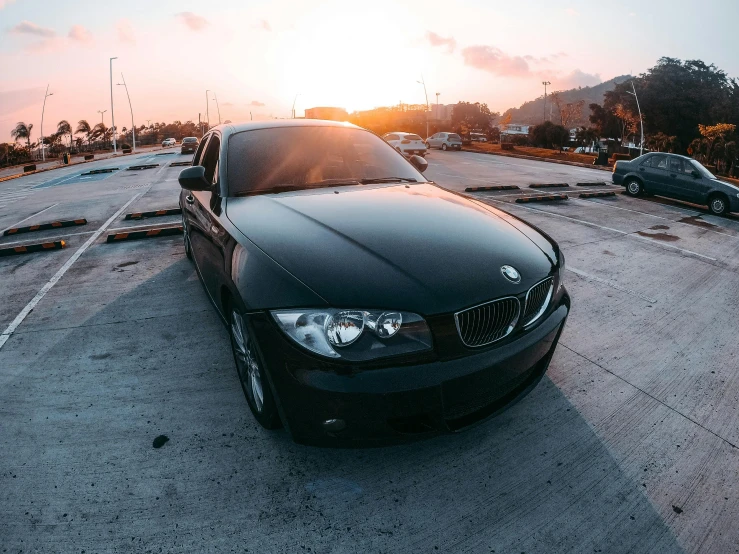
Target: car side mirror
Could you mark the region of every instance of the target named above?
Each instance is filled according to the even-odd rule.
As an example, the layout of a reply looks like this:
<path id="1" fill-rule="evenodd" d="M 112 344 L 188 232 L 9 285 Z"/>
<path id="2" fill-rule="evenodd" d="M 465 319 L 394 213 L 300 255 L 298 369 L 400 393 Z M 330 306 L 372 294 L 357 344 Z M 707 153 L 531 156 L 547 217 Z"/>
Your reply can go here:
<path id="1" fill-rule="evenodd" d="M 697 179 L 701 178 L 701 174 L 696 170 L 693 170 L 692 172 L 692 176 Z"/>
<path id="2" fill-rule="evenodd" d="M 426 170 L 428 166 L 428 162 L 422 157 L 417 155 L 414 155 L 409 158 L 410 163 L 419 171 L 422 173 Z"/>
<path id="3" fill-rule="evenodd" d="M 178 179 L 180 185 L 183 189 L 191 191 L 205 191 L 209 190 L 213 187 L 205 178 L 205 168 L 202 166 L 193 166 L 187 168 L 180 172 Z"/>

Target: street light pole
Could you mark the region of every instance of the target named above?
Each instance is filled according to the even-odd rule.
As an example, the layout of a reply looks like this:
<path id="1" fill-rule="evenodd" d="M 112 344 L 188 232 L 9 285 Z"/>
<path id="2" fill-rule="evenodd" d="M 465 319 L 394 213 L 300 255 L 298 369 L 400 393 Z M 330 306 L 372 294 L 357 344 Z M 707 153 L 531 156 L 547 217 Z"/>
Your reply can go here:
<path id="1" fill-rule="evenodd" d="M 221 122 L 221 118 L 219 104 L 218 102 L 216 93 L 214 91 L 214 100 L 216 101 L 218 114 L 219 124 L 220 126 Z"/>
<path id="2" fill-rule="evenodd" d="M 547 90 L 547 86 L 552 84 L 548 81 L 543 81 L 542 84 L 543 84 L 545 89 L 544 100 L 544 120 L 545 122 L 547 118 L 546 111 L 546 106 Z"/>
<path id="3" fill-rule="evenodd" d="M 292 108 L 292 118 L 295 119 L 295 107 L 297 99 L 297 98 L 299 95 L 299 93 L 295 95 L 295 96 Z"/>
<path id="4" fill-rule="evenodd" d="M 45 150 L 43 140 L 43 124 L 46 98 L 54 93 L 48 94 L 49 85 L 48 83 L 45 95 L 42 109 L 41 128 L 41 143 L 42 157 L 42 161 L 45 161 Z M 29 141 L 30 144 L 30 138 Z"/>
<path id="5" fill-rule="evenodd" d="M 630 94 L 631 94 L 635 97 L 639 114 L 640 120 L 641 131 L 640 150 L 640 155 L 643 155 L 644 135 L 644 131 L 642 114 L 641 112 L 637 94 L 635 88 L 633 81 L 630 82 L 633 92 L 625 91 Z"/>
<path id="6" fill-rule="evenodd" d="M 424 79 L 422 75 L 421 80 L 416 82 L 423 85 L 426 103 L 425 120 L 426 118 L 426 137 L 427 139 L 429 135 L 428 124 L 428 112 L 429 108 L 427 92 Z M 437 98 L 438 100 L 438 95 Z"/>
<path id="7" fill-rule="evenodd" d="M 440 93 L 438 92 L 434 94 L 436 94 L 436 98 L 437 102 L 436 103 L 437 111 L 436 116 L 439 121 L 441 121 L 439 105 L 439 99 Z"/>
<path id="8" fill-rule="evenodd" d="M 103 125 L 104 127 L 104 112 L 105 114 L 108 110 L 107 109 L 102 111 L 101 110 L 97 110 L 99 111 L 97 112 L 101 114 L 101 122 Z"/>
<path id="9" fill-rule="evenodd" d="M 134 153 L 136 149 L 135 134 L 135 128 L 134 119 L 131 102 L 130 97 L 124 77 L 121 72 L 121 76 L 124 83 L 118 83 L 117 86 L 124 86 L 126 91 L 130 109 L 132 121 L 132 144 Z"/>
<path id="10" fill-rule="evenodd" d="M 206 110 L 207 122 L 208 130 L 210 130 L 209 110 L 209 98 L 208 94 L 210 91 L 208 88 L 206 91 Z"/>
<path id="11" fill-rule="evenodd" d="M 118 57 L 112 57 L 109 59 L 110 67 L 110 88 L 111 106 L 112 128 L 114 154 L 117 153 L 116 136 L 116 132 L 114 118 L 114 110 L 112 82 L 112 61 Z"/>

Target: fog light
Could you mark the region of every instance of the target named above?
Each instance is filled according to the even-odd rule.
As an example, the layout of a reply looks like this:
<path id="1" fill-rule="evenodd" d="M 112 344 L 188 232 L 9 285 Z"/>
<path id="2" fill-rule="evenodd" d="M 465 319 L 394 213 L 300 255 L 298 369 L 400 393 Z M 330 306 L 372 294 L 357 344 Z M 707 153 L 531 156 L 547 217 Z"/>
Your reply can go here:
<path id="1" fill-rule="evenodd" d="M 346 422 L 342 419 L 328 419 L 323 422 L 323 426 L 325 431 L 331 433 L 336 433 L 341 431 L 346 428 Z"/>

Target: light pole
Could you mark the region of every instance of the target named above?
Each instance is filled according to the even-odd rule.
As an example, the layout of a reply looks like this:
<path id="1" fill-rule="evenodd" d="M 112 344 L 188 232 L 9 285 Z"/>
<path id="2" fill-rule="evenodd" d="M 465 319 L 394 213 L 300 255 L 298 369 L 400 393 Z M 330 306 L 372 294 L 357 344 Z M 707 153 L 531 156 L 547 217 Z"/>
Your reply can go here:
<path id="1" fill-rule="evenodd" d="M 49 85 L 48 83 L 45 95 L 42 109 L 41 128 L 41 143 L 42 157 L 42 161 L 45 161 L 45 151 L 43 139 L 43 124 L 46 98 L 54 93 L 48 94 Z"/>
<path id="2" fill-rule="evenodd" d="M 98 114 L 99 112 L 101 115 L 101 122 L 103 125 L 104 127 L 104 113 L 105 113 L 109 110 L 105 109 L 107 110 L 98 110 Z"/>
<path id="3" fill-rule="evenodd" d="M 425 120 L 426 118 L 426 137 L 427 139 L 429 135 L 428 128 L 428 112 L 429 108 L 427 92 L 425 84 L 425 82 L 422 75 L 421 81 L 416 82 L 423 85 L 426 103 Z M 438 100 L 438 95 L 437 98 Z"/>
<path id="4" fill-rule="evenodd" d="M 640 155 L 643 155 L 644 133 L 643 120 L 638 99 L 633 81 L 630 82 L 633 92 L 625 91 L 630 94 L 631 94 L 635 97 L 639 114 L 640 120 L 641 131 L 640 150 Z"/>
<path id="5" fill-rule="evenodd" d="M 299 93 L 295 95 L 294 101 L 292 107 L 292 118 L 295 119 L 295 107 L 297 99 L 297 98 L 299 95 Z"/>
<path id="6" fill-rule="evenodd" d="M 112 57 L 109 59 L 110 69 L 110 88 L 111 106 L 112 128 L 113 146 L 114 150 L 114 154 L 117 153 L 116 136 L 116 132 L 114 118 L 114 110 L 112 82 L 112 61 L 118 57 Z"/>
<path id="7" fill-rule="evenodd" d="M 126 91 L 130 109 L 132 121 L 132 144 L 134 153 L 136 149 L 135 136 L 135 128 L 134 119 L 131 102 L 130 97 L 124 77 L 121 72 L 121 76 L 124 83 L 118 83 L 117 86 L 124 86 Z"/>
<path id="8" fill-rule="evenodd" d="M 216 101 L 218 114 L 219 124 L 220 126 L 221 122 L 221 118 L 219 104 L 218 102 L 216 93 L 214 91 L 214 100 Z"/>
<path id="9" fill-rule="evenodd" d="M 546 106 L 547 90 L 547 86 L 552 84 L 548 81 L 543 81 L 542 84 L 543 84 L 545 89 L 544 100 L 544 120 L 545 122 L 547 118 L 546 111 Z"/>
<path id="10" fill-rule="evenodd" d="M 209 98 L 208 94 L 210 91 L 208 88 L 206 91 L 206 114 L 208 130 L 210 130 L 209 110 Z"/>

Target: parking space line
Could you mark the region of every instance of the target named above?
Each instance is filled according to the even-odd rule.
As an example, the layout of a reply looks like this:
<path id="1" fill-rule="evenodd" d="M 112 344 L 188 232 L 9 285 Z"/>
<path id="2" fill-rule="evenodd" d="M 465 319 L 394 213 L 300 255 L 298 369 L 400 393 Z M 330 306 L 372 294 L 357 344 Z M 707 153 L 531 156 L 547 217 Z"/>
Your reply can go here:
<path id="1" fill-rule="evenodd" d="M 620 286 L 610 281 L 587 273 L 581 270 L 567 266 L 566 269 L 571 272 L 583 278 L 599 282 L 615 289 L 640 298 L 652 304 L 657 303 L 657 300 L 645 296 L 637 292 Z"/>
<path id="2" fill-rule="evenodd" d="M 77 260 L 135 200 L 145 193 L 142 192 L 135 195 L 128 201 L 95 232 L 70 258 L 51 278 L 15 318 L 0 336 L 0 350 L 17 328 L 25 319 L 28 315 L 48 292 L 64 275 Z"/>
<path id="3" fill-rule="evenodd" d="M 58 205 L 60 203 L 56 203 L 46 208 L 27 217 L 11 226 L 4 229 L 0 231 L 0 235 L 9 229 L 18 227 L 22 223 L 32 218 L 45 212 Z"/>
<path id="4" fill-rule="evenodd" d="M 522 206 L 515 204 L 516 207 L 555 217 L 561 218 L 585 225 L 601 229 L 618 233 L 624 236 L 635 238 L 654 244 L 660 247 L 673 249 L 695 256 L 712 261 L 717 261 L 717 259 L 685 249 L 671 245 L 665 244 L 656 240 L 631 233 L 608 227 L 603 226 L 579 219 L 534 208 Z M 509 205 L 514 205 L 513 203 L 498 201 L 488 197 L 488 201 Z"/>

